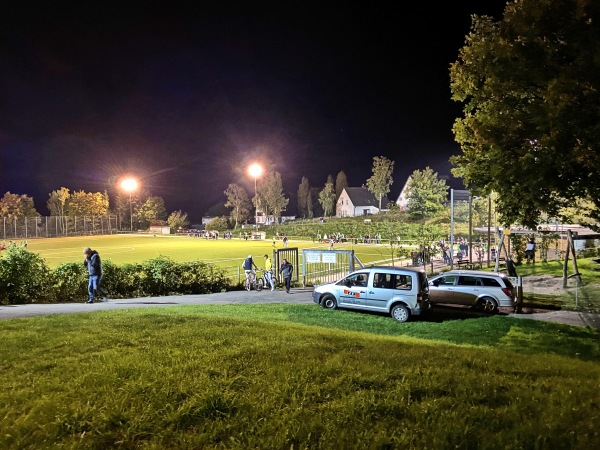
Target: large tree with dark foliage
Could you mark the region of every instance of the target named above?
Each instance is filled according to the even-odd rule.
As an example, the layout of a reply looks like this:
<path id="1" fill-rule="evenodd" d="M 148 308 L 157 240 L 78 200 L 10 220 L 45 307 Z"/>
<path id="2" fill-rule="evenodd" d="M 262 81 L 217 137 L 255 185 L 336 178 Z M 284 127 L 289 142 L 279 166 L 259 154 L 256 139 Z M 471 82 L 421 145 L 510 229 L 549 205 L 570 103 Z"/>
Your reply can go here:
<path id="1" fill-rule="evenodd" d="M 587 213 L 593 227 L 599 225 L 600 211 L 600 0 L 521 0 L 508 3 L 502 19 L 497 21 L 489 17 L 473 16 L 472 30 L 450 71 L 452 99 L 463 103 L 463 115 L 456 120 L 453 129 L 456 141 L 461 145 L 462 154 L 452 157 L 453 173 L 462 178 L 469 189 L 484 194 L 493 191 L 498 193 L 498 210 L 504 224 L 519 223 L 531 227 L 537 226 L 543 213 L 566 220 L 565 209 L 580 200 L 590 200 L 594 206 Z"/>

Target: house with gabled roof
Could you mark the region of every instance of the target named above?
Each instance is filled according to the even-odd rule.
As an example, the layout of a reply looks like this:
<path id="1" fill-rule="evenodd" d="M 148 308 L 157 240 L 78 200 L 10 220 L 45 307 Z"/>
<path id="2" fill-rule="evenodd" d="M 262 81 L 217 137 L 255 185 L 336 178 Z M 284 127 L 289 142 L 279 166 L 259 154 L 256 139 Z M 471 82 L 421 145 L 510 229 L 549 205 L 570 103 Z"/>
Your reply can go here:
<path id="1" fill-rule="evenodd" d="M 408 209 L 408 201 L 409 203 L 408 194 L 408 187 L 409 183 L 413 176 L 409 176 L 406 181 L 395 203 L 397 204 L 400 209 L 400 210 L 405 211 Z"/>
<path id="2" fill-rule="evenodd" d="M 336 206 L 336 217 L 350 217 L 373 214 L 377 214 L 380 212 L 379 205 L 379 200 L 364 186 L 362 187 L 348 187 L 344 188 L 337 201 Z M 382 198 L 382 210 L 387 209 L 389 201 L 387 198 Z"/>

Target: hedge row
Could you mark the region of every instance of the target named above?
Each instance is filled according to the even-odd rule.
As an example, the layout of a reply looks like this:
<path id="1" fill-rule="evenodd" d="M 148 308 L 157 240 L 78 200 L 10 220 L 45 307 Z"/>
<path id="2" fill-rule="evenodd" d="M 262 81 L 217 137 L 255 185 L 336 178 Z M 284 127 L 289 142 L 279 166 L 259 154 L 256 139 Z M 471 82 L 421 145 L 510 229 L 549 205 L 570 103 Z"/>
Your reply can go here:
<path id="1" fill-rule="evenodd" d="M 198 261 L 176 263 L 164 256 L 140 263 L 118 266 L 108 261 L 103 261 L 103 274 L 102 283 L 111 298 L 125 298 L 185 294 L 203 294 L 224 291 L 231 287 L 230 281 L 225 275 L 224 271 L 209 264 Z M 87 285 L 88 277 L 87 270 L 81 263 L 64 263 L 52 271 L 38 254 L 32 253 L 21 247 L 13 247 L 5 251 L 0 260 L 0 304 L 4 305 L 33 303 L 80 302 L 87 299 Z"/>

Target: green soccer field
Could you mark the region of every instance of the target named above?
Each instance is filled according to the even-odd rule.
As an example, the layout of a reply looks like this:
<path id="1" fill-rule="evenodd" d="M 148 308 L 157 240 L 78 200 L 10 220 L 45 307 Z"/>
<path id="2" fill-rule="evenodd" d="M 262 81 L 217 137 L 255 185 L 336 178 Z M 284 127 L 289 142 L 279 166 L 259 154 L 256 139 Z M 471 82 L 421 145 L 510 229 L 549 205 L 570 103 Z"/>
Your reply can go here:
<path id="1" fill-rule="evenodd" d="M 236 239 L 227 240 L 223 239 L 213 240 L 183 236 L 123 235 L 109 235 L 105 236 L 91 236 L 39 239 L 29 239 L 28 250 L 38 253 L 44 258 L 49 266 L 53 268 L 62 263 L 83 261 L 83 248 L 88 247 L 98 251 L 103 260 L 108 260 L 118 265 L 145 261 L 162 255 L 178 262 L 197 260 L 213 263 L 222 267 L 239 266 L 247 255 L 252 254 L 259 267 L 262 267 L 262 254 L 272 254 L 274 248 L 283 248 L 281 241 L 247 241 Z M 354 249 L 359 259 L 365 264 L 381 263 L 390 257 L 389 249 L 382 245 L 364 245 L 336 244 L 334 249 L 343 250 Z M 287 247 L 298 247 L 302 256 L 302 249 L 327 249 L 329 245 L 303 241 L 291 240 Z"/>

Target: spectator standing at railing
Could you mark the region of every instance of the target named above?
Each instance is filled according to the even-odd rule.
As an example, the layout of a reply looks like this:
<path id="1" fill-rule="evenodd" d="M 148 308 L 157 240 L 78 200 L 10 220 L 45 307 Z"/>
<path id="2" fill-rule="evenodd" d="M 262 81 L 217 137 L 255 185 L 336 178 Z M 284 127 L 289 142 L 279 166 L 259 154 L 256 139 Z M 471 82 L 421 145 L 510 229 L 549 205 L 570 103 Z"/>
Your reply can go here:
<path id="1" fill-rule="evenodd" d="M 273 271 L 272 262 L 268 255 L 266 254 L 264 255 L 265 263 L 265 277 L 270 286 L 272 292 L 273 291 L 275 290 L 275 285 L 273 279 Z"/>

